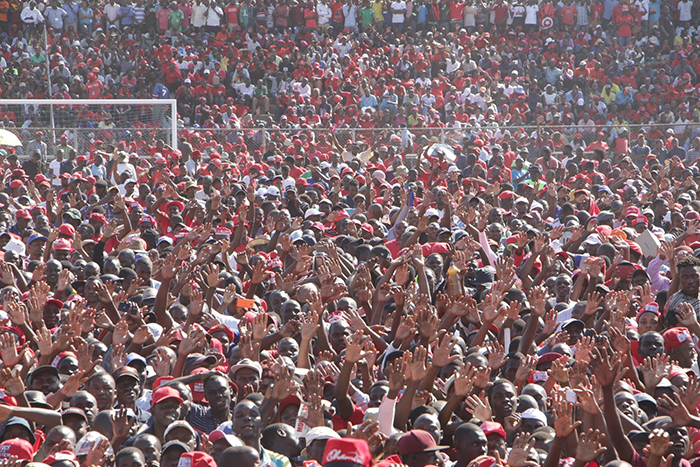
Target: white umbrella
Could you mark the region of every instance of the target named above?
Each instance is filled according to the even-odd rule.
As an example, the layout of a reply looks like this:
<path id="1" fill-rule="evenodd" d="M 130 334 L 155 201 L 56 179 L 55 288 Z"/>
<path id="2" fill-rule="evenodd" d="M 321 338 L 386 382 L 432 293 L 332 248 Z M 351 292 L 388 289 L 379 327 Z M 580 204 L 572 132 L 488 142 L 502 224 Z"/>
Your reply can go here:
<path id="1" fill-rule="evenodd" d="M 22 147 L 22 144 L 20 140 L 17 135 L 9 131 L 4 129 L 0 129 L 0 146 Z"/>

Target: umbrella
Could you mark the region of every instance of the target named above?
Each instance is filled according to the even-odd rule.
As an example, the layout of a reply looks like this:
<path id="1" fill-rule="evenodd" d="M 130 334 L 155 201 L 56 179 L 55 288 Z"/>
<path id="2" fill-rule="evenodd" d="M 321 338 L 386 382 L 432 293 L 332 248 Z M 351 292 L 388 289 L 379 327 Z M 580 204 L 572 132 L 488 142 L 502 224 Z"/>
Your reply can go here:
<path id="1" fill-rule="evenodd" d="M 22 144 L 17 135 L 9 131 L 4 129 L 0 129 L 0 146 L 4 146 L 21 147 Z"/>

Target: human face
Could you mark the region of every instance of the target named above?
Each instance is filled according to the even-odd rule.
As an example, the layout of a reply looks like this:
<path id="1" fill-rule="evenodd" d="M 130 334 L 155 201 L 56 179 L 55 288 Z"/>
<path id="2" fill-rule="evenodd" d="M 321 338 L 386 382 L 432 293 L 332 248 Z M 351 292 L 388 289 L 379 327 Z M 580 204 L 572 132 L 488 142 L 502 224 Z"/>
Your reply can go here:
<path id="1" fill-rule="evenodd" d="M 155 439 L 149 436 L 141 436 L 136 439 L 132 445 L 137 448 L 144 454 L 146 461 L 147 465 L 159 465 L 161 455 L 159 447 L 156 443 Z"/>
<path id="2" fill-rule="evenodd" d="M 497 453 L 500 458 L 505 458 L 507 445 L 505 439 L 501 435 L 497 434 L 490 434 L 487 436 L 488 444 L 488 455 L 495 457 Z"/>
<path id="3" fill-rule="evenodd" d="M 239 437 L 248 445 L 259 438 L 262 424 L 261 414 L 257 406 L 252 401 L 243 401 L 236 405 L 233 416 L 232 427 L 234 434 Z"/>
<path id="4" fill-rule="evenodd" d="M 621 412 L 629 417 L 633 420 L 637 421 L 639 414 L 639 407 L 637 403 L 632 394 L 623 391 L 615 395 L 615 402 L 617 407 Z"/>
<path id="5" fill-rule="evenodd" d="M 177 399 L 166 399 L 154 405 L 153 410 L 154 420 L 159 426 L 165 427 L 179 419 L 180 413 L 180 404 Z"/>
<path id="6" fill-rule="evenodd" d="M 177 467 L 180 458 L 184 451 L 181 447 L 171 447 L 161 455 L 161 467 Z"/>
<path id="7" fill-rule="evenodd" d="M 389 390 L 388 386 L 384 385 L 378 385 L 371 388 L 369 394 L 370 400 L 368 406 L 371 408 L 375 408 L 379 407 L 384 397 L 388 394 Z"/>
<path id="8" fill-rule="evenodd" d="M 43 371 L 38 374 L 32 375 L 31 382 L 31 389 L 41 391 L 45 395 L 58 391 L 59 387 L 59 381 L 57 377 L 53 374 L 47 371 Z"/>
<path id="9" fill-rule="evenodd" d="M 206 380 L 204 387 L 206 397 L 212 410 L 217 413 L 228 413 L 231 402 L 231 392 L 227 380 L 221 377 L 211 377 Z"/>
<path id="10" fill-rule="evenodd" d="M 114 404 L 115 392 L 115 384 L 111 378 L 96 377 L 89 382 L 87 389 L 95 398 L 97 402 L 97 406 L 100 411 L 105 410 L 112 409 Z"/>
<path id="11" fill-rule="evenodd" d="M 260 384 L 260 378 L 257 371 L 251 368 L 241 368 L 236 371 L 234 377 L 234 381 L 240 391 L 242 389 L 247 385 L 250 385 L 255 393 L 258 391 Z"/>
<path id="12" fill-rule="evenodd" d="M 657 356 L 664 352 L 665 347 L 663 337 L 659 334 L 655 333 L 649 334 L 641 335 L 639 349 L 639 353 L 642 358 L 651 357 Z"/>
<path id="13" fill-rule="evenodd" d="M 121 377 L 116 384 L 116 396 L 119 404 L 130 408 L 134 403 L 139 394 L 140 385 L 139 381 L 131 377 Z"/>
<path id="14" fill-rule="evenodd" d="M 690 368 L 697 360 L 697 354 L 693 340 L 694 339 L 688 339 L 679 346 L 673 349 L 673 359 L 677 360 L 679 365 L 684 368 Z"/>
<path id="15" fill-rule="evenodd" d="M 698 297 L 698 289 L 700 285 L 700 274 L 697 267 L 690 266 L 680 268 L 679 272 L 682 292 L 687 295 L 694 297 Z"/>
<path id="16" fill-rule="evenodd" d="M 488 441 L 482 430 L 472 431 L 465 434 L 461 440 L 457 445 L 457 451 L 459 463 L 463 465 L 467 464 L 472 460 L 487 453 Z"/>
<path id="17" fill-rule="evenodd" d="M 346 348 L 345 337 L 350 337 L 350 330 L 348 324 L 341 320 L 332 323 L 330 327 L 329 338 L 330 343 L 333 349 L 337 353 L 339 353 Z"/>
<path id="18" fill-rule="evenodd" d="M 437 465 L 439 462 L 439 455 L 438 451 L 429 451 L 425 452 L 421 452 L 407 455 L 402 457 L 402 459 L 408 467 L 422 467 L 428 465 Z"/>
<path id="19" fill-rule="evenodd" d="M 639 317 L 638 322 L 638 333 L 641 335 L 651 331 L 658 332 L 660 327 L 660 323 L 658 315 L 654 313 L 650 312 L 645 312 Z"/>
<path id="20" fill-rule="evenodd" d="M 121 456 L 116 464 L 116 467 L 145 467 L 144 459 L 139 456 L 135 454 L 129 454 Z"/>
<path id="21" fill-rule="evenodd" d="M 572 284 L 571 281 L 568 277 L 558 277 L 555 282 L 555 291 L 556 297 L 558 302 L 568 301 L 570 296 L 571 288 Z"/>
<path id="22" fill-rule="evenodd" d="M 511 384 L 500 384 L 492 389 L 490 400 L 493 411 L 497 419 L 502 419 L 513 414 L 515 410 L 517 399 L 517 395 Z"/>

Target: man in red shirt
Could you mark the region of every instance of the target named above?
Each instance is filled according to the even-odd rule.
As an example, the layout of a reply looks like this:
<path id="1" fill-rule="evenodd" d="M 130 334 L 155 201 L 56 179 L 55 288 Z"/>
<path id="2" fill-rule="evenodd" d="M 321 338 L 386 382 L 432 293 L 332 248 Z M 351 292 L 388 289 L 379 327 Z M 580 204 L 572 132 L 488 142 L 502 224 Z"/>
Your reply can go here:
<path id="1" fill-rule="evenodd" d="M 94 73 L 88 73 L 88 81 L 85 86 L 88 92 L 88 99 L 95 99 L 99 98 L 102 93 L 102 89 L 104 85 L 97 77 Z"/>
<path id="2" fill-rule="evenodd" d="M 564 28 L 568 32 L 572 32 L 574 29 L 576 23 L 577 11 L 576 7 L 573 5 L 572 0 L 565 0 L 564 4 L 561 9 L 561 22 Z"/>
<path id="3" fill-rule="evenodd" d="M 238 17 L 239 7 L 236 0 L 230 0 L 230 4 L 226 6 L 224 10 L 225 16 L 229 31 L 232 31 L 238 28 Z"/>
<path id="4" fill-rule="evenodd" d="M 612 21 L 618 28 L 618 43 L 621 47 L 625 47 L 629 45 L 631 41 L 632 28 L 635 18 L 628 0 L 620 0 L 620 3 L 614 7 Z"/>

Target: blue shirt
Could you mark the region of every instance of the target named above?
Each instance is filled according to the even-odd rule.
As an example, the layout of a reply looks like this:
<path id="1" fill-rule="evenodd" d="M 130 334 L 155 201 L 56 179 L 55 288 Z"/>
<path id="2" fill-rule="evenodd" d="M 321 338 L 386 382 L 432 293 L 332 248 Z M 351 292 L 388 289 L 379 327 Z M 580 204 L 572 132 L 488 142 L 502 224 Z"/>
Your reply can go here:
<path id="1" fill-rule="evenodd" d="M 650 1 L 648 5 L 649 13 L 648 17 L 649 21 L 658 21 L 660 17 L 661 2 L 662 1 L 659 0 L 655 1 Z"/>
<path id="2" fill-rule="evenodd" d="M 121 22 L 121 26 L 129 26 L 133 24 L 133 8 L 130 4 L 126 6 L 120 6 L 120 17 L 122 17 Z"/>
<path id="3" fill-rule="evenodd" d="M 78 22 L 78 14 L 79 6 L 77 2 L 72 2 L 68 1 L 63 4 L 63 8 L 68 15 L 64 18 L 64 24 L 72 24 Z"/>
<path id="4" fill-rule="evenodd" d="M 426 22 L 427 11 L 427 7 L 424 5 L 420 5 L 417 14 L 417 23 L 420 24 Z"/>
<path id="5" fill-rule="evenodd" d="M 169 99 L 170 97 L 170 93 L 168 88 L 162 84 L 161 83 L 157 83 L 154 88 L 153 94 L 153 98 L 156 99 Z"/>
<path id="6" fill-rule="evenodd" d="M 616 95 L 615 99 L 615 103 L 618 105 L 625 105 L 632 102 L 632 95 L 630 94 L 625 95 L 623 91 L 619 91 Z"/>

